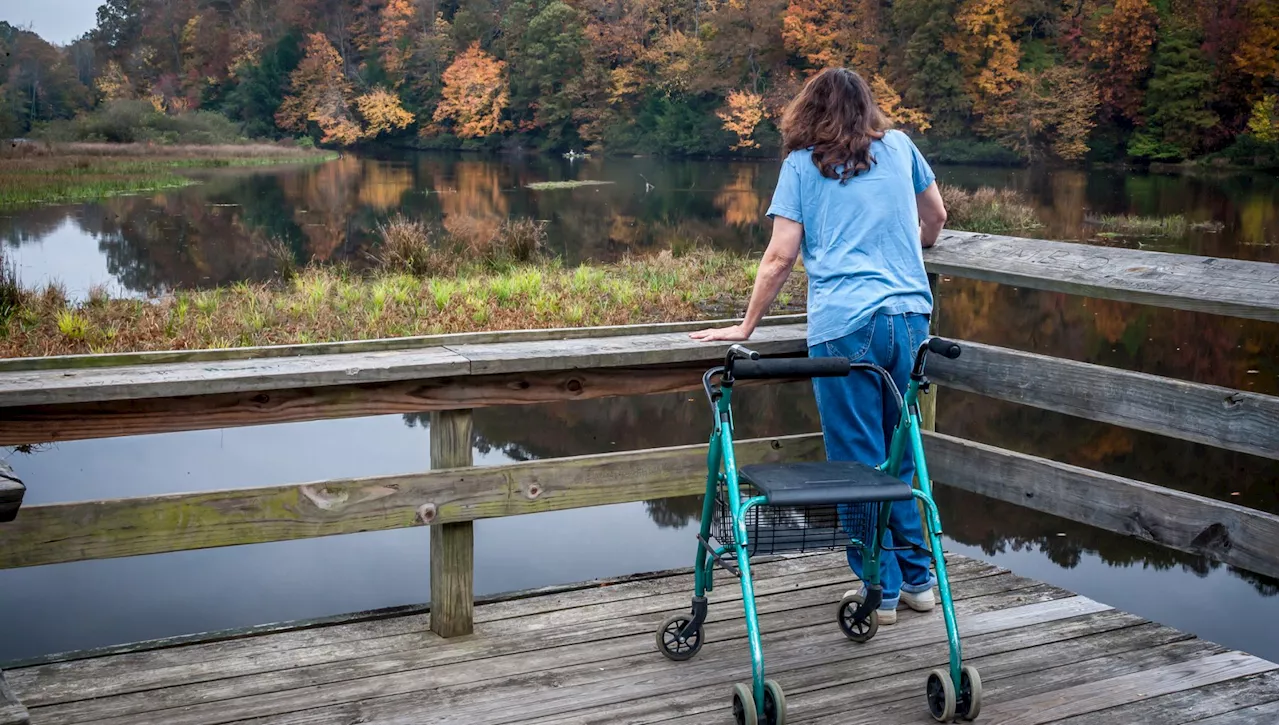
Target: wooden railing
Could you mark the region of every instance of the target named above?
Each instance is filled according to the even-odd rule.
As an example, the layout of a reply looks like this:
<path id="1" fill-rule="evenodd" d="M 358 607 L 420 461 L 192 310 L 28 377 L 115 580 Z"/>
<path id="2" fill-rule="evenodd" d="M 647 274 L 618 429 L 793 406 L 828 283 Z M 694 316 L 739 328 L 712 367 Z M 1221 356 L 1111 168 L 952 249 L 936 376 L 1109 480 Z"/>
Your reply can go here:
<path id="1" fill-rule="evenodd" d="M 474 334 L 251 349 L 91 356 L 0 361 L 0 446 L 330 418 L 430 411 L 431 471 L 267 487 L 28 506 L 0 529 L 0 569 L 431 525 L 431 628 L 447 637 L 471 631 L 473 520 L 702 493 L 705 479 L 704 444 L 472 468 L 471 408 L 691 390 L 700 386 L 700 374 L 724 355 L 725 345 L 695 343 L 686 334 L 701 323 Z M 926 440 L 932 473 L 945 484 L 1203 556 L 1273 578 L 1277 575 L 1277 515 L 950 436 L 929 432 Z M 963 341 L 966 353 L 958 361 L 932 360 L 931 375 L 940 386 L 1277 460 L 1278 398 Z M 925 255 L 929 271 L 1053 291 L 1277 321 L 1277 265 L 949 232 Z M 738 462 L 820 459 L 824 453 L 820 434 L 742 441 Z M 804 317 L 778 317 L 757 331 L 750 345 L 767 355 L 803 355 L 806 349 Z M 0 475 L 0 519 L 20 488 L 15 476 Z"/>

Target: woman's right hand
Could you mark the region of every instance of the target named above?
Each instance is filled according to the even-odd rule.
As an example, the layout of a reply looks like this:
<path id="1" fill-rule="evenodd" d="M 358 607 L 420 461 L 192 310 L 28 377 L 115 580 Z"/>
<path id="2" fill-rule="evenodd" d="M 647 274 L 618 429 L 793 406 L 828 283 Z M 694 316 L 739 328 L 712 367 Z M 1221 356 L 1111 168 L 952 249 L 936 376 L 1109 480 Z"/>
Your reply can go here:
<path id="1" fill-rule="evenodd" d="M 691 333 L 690 338 L 705 342 L 715 342 L 719 341 L 730 342 L 744 342 L 750 338 L 752 331 L 741 325 L 735 325 L 730 327 L 718 328 L 711 328 Z"/>

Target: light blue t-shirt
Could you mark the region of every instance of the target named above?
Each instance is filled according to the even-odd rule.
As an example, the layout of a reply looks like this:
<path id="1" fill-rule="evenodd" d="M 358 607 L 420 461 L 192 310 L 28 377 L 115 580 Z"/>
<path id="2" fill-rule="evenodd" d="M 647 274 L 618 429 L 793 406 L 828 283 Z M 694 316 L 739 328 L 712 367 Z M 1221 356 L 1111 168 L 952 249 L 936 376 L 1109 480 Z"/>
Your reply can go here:
<path id="1" fill-rule="evenodd" d="M 893 129 L 869 146 L 876 163 L 844 183 L 823 177 L 806 149 L 794 151 L 785 158 L 767 215 L 785 217 L 804 225 L 802 256 L 808 279 L 808 345 L 818 345 L 856 332 L 879 311 L 889 314 L 917 313 L 928 314 L 932 312 L 932 298 L 922 257 L 916 196 L 934 182 L 935 174 L 908 136 Z"/>

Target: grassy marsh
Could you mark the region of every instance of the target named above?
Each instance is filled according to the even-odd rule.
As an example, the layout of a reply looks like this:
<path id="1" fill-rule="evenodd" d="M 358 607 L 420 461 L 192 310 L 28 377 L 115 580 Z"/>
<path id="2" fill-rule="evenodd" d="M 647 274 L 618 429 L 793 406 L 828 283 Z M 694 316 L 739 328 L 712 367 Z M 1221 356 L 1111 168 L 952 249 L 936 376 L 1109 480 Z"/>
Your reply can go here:
<path id="1" fill-rule="evenodd" d="M 195 183 L 193 179 L 176 172 L 183 169 L 252 166 L 317 162 L 337 158 L 334 152 L 268 144 L 184 145 L 83 143 L 56 144 L 25 142 L 0 145 L 0 209 L 42 204 L 81 201 L 114 195 L 171 189 Z"/>

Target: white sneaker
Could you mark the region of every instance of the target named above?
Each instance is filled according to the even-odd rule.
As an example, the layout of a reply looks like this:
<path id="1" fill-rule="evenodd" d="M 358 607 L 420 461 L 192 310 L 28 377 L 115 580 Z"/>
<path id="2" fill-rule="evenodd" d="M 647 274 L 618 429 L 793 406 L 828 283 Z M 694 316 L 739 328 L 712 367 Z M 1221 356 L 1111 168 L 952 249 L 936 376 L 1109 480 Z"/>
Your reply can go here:
<path id="1" fill-rule="evenodd" d="M 915 611 L 924 612 L 932 610 L 935 605 L 935 598 L 933 594 L 933 590 L 929 589 L 918 593 L 913 593 L 905 591 L 900 591 L 899 598 L 900 603 L 906 605 Z"/>

